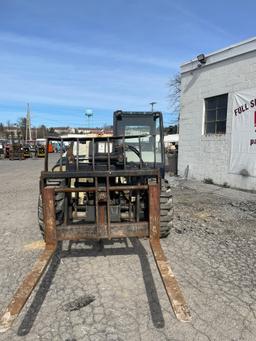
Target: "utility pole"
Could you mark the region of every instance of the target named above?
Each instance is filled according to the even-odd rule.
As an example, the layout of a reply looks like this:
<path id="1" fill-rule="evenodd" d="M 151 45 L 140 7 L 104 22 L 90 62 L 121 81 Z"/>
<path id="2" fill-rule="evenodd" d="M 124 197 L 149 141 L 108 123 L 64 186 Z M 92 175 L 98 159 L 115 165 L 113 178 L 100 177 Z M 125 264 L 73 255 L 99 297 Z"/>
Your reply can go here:
<path id="1" fill-rule="evenodd" d="M 31 137 L 31 124 L 30 111 L 30 107 L 28 102 L 27 105 L 27 109 L 26 124 L 26 135 L 25 140 L 27 144 L 28 138 L 29 140 L 33 139 Z"/>
<path id="2" fill-rule="evenodd" d="M 151 102 L 149 103 L 151 106 L 151 110 L 153 113 L 154 109 L 154 105 L 158 102 Z"/>

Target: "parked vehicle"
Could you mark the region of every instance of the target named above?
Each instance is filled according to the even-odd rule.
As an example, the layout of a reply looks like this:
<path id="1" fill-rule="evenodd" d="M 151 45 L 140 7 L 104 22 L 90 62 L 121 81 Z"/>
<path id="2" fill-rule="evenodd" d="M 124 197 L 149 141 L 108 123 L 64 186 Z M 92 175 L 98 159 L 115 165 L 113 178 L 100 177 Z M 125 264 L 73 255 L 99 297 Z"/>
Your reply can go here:
<path id="1" fill-rule="evenodd" d="M 24 145 L 23 148 L 23 153 L 25 158 L 30 158 L 31 156 L 30 150 L 30 146 L 28 145 Z"/>
<path id="2" fill-rule="evenodd" d="M 0 142 L 0 159 L 3 159 L 4 157 L 4 146 L 3 142 Z"/>
<path id="3" fill-rule="evenodd" d="M 46 147 L 43 145 L 37 145 L 35 151 L 35 156 L 38 157 L 45 157 L 46 153 Z"/>

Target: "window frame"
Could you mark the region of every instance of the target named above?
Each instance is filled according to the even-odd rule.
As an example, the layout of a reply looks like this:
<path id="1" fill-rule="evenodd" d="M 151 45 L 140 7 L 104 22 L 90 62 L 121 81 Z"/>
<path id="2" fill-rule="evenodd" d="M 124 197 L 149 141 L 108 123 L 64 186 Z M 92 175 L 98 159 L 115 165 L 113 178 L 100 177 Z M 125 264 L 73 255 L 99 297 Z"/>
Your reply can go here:
<path id="1" fill-rule="evenodd" d="M 204 135 L 222 135 L 226 134 L 227 121 L 228 101 L 228 93 L 224 93 L 224 94 L 208 97 L 204 99 Z M 224 113 L 225 119 L 221 118 L 217 118 L 221 113 L 221 111 L 223 116 L 223 109 L 226 112 Z M 218 129 L 218 125 L 225 123 L 225 128 L 223 129 Z M 215 125 L 214 126 L 214 131 L 209 131 L 209 124 Z M 215 119 L 208 119 L 211 113 L 215 115 Z M 212 101 L 212 103 L 209 102 Z"/>

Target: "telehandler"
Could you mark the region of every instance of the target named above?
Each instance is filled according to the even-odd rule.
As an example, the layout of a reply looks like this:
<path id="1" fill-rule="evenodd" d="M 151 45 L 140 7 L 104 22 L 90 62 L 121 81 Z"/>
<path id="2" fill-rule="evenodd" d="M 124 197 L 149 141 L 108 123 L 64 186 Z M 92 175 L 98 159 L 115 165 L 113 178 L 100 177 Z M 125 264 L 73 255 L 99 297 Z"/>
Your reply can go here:
<path id="1" fill-rule="evenodd" d="M 177 281 L 165 256 L 160 243 L 160 239 L 168 236 L 171 230 L 173 213 L 171 188 L 165 177 L 165 161 L 163 138 L 163 125 L 162 112 L 126 112 L 119 110 L 113 113 L 113 136 L 103 137 L 58 138 L 49 136 L 47 140 L 44 172 L 41 172 L 38 211 L 39 225 L 45 240 L 45 249 L 39 257 L 31 272 L 27 275 L 0 319 L 0 331 L 6 331 L 20 312 L 53 256 L 56 250 L 58 241 L 98 240 L 135 237 L 142 238 L 148 238 L 157 266 L 175 315 L 181 321 L 186 322 L 191 320 L 190 313 Z M 48 165 L 48 145 L 52 140 L 61 142 L 60 158 L 54 167 L 49 172 Z M 67 152 L 63 153 L 65 143 L 68 147 Z"/>

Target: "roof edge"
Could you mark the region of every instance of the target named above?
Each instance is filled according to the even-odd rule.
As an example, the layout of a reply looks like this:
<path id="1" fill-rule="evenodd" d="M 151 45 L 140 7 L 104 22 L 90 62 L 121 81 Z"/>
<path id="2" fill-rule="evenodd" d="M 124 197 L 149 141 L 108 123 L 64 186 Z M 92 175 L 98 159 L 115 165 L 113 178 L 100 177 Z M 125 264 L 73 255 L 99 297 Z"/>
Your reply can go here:
<path id="1" fill-rule="evenodd" d="M 231 58 L 235 57 L 242 54 L 254 51 L 255 50 L 256 52 L 256 36 L 254 37 L 253 37 L 243 41 L 236 44 L 233 44 L 229 46 L 205 55 L 207 59 L 205 66 Z M 197 68 L 197 58 L 193 58 L 192 60 L 185 62 L 180 66 L 181 72 L 182 73 L 190 71 L 196 68 Z"/>

